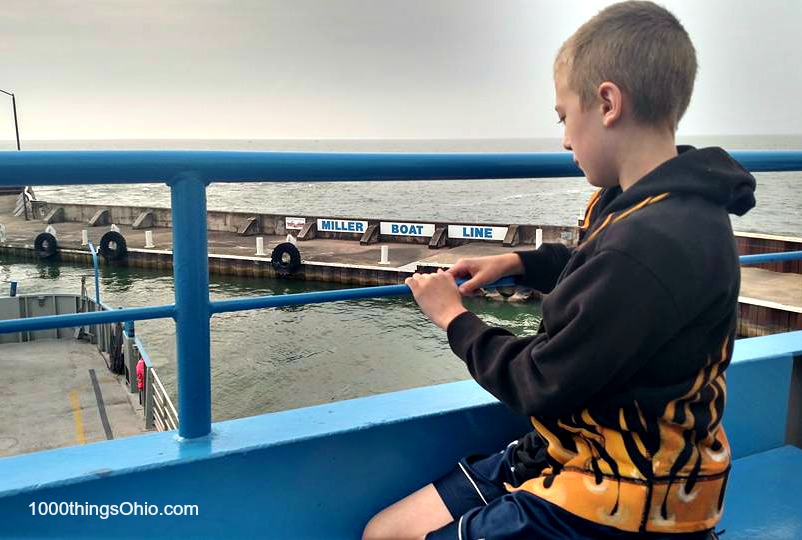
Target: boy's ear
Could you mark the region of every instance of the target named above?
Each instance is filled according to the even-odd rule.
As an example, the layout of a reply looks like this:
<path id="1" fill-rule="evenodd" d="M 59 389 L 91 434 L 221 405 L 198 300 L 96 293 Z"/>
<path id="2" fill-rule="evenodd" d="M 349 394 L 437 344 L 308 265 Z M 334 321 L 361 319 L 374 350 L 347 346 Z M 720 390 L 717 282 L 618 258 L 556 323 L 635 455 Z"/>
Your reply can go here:
<path id="1" fill-rule="evenodd" d="M 600 84 L 597 90 L 597 94 L 600 104 L 600 111 L 602 115 L 602 124 L 606 127 L 611 127 L 621 118 L 623 111 L 623 94 L 619 86 L 614 83 L 609 81 L 605 81 Z"/>

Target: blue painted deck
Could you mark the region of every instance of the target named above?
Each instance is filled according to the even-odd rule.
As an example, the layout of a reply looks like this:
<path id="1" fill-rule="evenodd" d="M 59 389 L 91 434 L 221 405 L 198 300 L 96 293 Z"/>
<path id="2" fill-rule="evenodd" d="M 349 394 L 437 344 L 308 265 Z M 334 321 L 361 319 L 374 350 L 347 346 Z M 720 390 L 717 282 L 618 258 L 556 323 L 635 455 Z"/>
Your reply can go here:
<path id="1" fill-rule="evenodd" d="M 789 445 L 740 459 L 734 463 L 728 487 L 724 517 L 721 526 L 727 530 L 722 540 L 782 539 L 789 540 L 802 538 L 802 449 Z"/>

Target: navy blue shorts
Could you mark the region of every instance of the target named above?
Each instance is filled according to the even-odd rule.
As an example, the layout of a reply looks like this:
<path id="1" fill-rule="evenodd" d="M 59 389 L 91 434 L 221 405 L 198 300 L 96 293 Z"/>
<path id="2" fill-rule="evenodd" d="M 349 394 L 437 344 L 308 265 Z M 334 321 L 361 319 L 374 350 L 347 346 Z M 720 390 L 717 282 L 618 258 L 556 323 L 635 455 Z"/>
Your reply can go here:
<path id="1" fill-rule="evenodd" d="M 679 534 L 632 533 L 594 523 L 574 515 L 525 491 L 507 492 L 503 484 L 519 485 L 524 479 L 517 478 L 513 466 L 513 457 L 516 441 L 500 452 L 489 456 L 470 456 L 461 460 L 453 470 L 433 483 L 455 521 L 427 535 L 426 540 L 459 540 L 568 539 L 621 540 L 648 539 L 707 540 L 713 537 L 709 531 L 699 533 Z"/>

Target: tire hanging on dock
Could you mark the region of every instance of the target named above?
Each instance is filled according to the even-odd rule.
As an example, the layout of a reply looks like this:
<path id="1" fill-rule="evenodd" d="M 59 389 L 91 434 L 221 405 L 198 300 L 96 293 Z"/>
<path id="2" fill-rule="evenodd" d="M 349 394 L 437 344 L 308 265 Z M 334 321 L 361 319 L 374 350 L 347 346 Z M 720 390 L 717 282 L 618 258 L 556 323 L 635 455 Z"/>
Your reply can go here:
<path id="1" fill-rule="evenodd" d="M 299 249 L 293 244 L 289 242 L 285 242 L 277 245 L 273 250 L 271 254 L 271 263 L 276 272 L 281 275 L 292 275 L 301 267 L 301 255 Z"/>
<path id="2" fill-rule="evenodd" d="M 99 253 L 108 261 L 117 261 L 126 257 L 127 253 L 127 244 L 125 239 L 122 234 L 114 231 L 109 231 L 102 236 L 99 246 Z"/>
<path id="3" fill-rule="evenodd" d="M 52 257 L 57 253 L 58 247 L 57 241 L 54 235 L 47 232 L 42 232 L 35 239 L 34 246 L 34 250 L 37 257 L 45 259 L 48 259 Z"/>

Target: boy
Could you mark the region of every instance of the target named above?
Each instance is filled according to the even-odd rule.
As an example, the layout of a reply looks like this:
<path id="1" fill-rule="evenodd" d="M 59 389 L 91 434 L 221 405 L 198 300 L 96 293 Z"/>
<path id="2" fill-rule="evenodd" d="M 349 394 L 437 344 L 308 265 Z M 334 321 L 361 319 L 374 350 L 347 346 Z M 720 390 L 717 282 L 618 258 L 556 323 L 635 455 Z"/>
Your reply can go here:
<path id="1" fill-rule="evenodd" d="M 721 422 L 726 392 L 724 375 L 733 347 L 740 268 L 728 213 L 743 214 L 754 205 L 754 179 L 721 149 L 676 148 L 674 130 L 690 102 L 696 70 L 695 51 L 686 32 L 674 15 L 651 2 L 626 2 L 609 6 L 577 30 L 560 49 L 555 62 L 556 110 L 564 129 L 564 147 L 571 152 L 590 183 L 600 188 L 589 204 L 578 248 L 549 243 L 534 251 L 460 261 L 447 272 L 415 276 L 407 281 L 424 314 L 447 332 L 450 345 L 478 383 L 514 410 L 530 416 L 535 430 L 496 455 L 466 458 L 450 473 L 382 511 L 366 526 L 365 538 L 675 538 L 709 538 L 720 516 L 731 455 Z M 536 336 L 518 338 L 503 329 L 490 327 L 462 306 L 461 296 L 504 275 L 521 275 L 522 282 L 549 294 L 542 303 L 543 322 Z M 455 277 L 471 276 L 458 290 Z"/>

